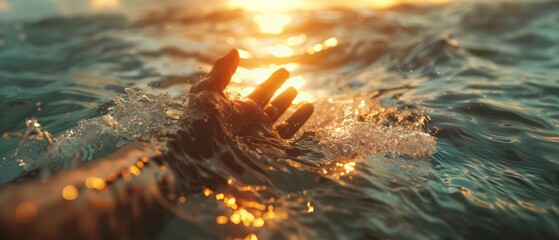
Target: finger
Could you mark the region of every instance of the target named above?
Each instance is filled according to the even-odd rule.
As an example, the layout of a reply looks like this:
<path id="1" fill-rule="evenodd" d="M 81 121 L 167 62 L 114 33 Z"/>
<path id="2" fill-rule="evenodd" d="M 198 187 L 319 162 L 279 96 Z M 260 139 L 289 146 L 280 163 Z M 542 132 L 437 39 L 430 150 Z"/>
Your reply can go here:
<path id="1" fill-rule="evenodd" d="M 292 87 L 290 87 L 284 91 L 279 95 L 275 98 L 272 101 L 264 110 L 264 113 L 268 116 L 271 121 L 271 122 L 275 122 L 287 109 L 291 104 L 291 103 L 295 98 L 297 94 L 297 91 Z"/>
<path id="2" fill-rule="evenodd" d="M 294 135 L 303 125 L 310 117 L 313 113 L 314 109 L 313 105 L 307 103 L 301 107 L 288 119 L 281 124 L 276 128 L 279 134 L 282 138 L 287 139 L 293 137 Z"/>
<path id="3" fill-rule="evenodd" d="M 247 97 L 257 103 L 260 107 L 264 107 L 270 100 L 277 90 L 287 80 L 289 76 L 289 72 L 285 68 L 281 68 L 273 73 L 266 81 L 258 86 L 257 88 Z"/>
<path id="4" fill-rule="evenodd" d="M 223 91 L 229 83 L 238 66 L 239 62 L 239 54 L 236 49 L 232 49 L 227 55 L 217 60 L 214 64 L 211 71 L 201 80 L 194 85 L 191 89 L 190 93 L 196 93 L 200 92 L 204 90 L 210 90 L 214 91 L 223 92 Z"/>
<path id="5" fill-rule="evenodd" d="M 229 83 L 233 74 L 235 73 L 239 63 L 239 52 L 235 49 L 231 49 L 231 51 L 225 56 L 219 59 L 215 62 L 213 67 L 211 71 L 207 75 L 208 79 L 212 82 L 212 84 L 216 86 L 218 91 L 223 91 Z"/>

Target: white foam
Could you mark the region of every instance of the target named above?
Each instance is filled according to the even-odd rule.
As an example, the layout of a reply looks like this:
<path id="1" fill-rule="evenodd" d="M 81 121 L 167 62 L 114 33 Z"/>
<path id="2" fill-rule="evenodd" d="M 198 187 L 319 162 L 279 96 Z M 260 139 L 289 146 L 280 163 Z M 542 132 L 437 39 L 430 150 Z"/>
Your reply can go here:
<path id="1" fill-rule="evenodd" d="M 368 122 L 360 122 L 353 119 L 348 119 L 332 129 L 320 129 L 316 131 L 316 137 L 320 146 L 325 152 L 327 158 L 331 160 L 350 157 L 377 155 L 383 155 L 388 153 L 420 159 L 430 156 L 436 151 L 436 141 L 435 137 L 423 132 L 411 130 L 407 130 L 401 127 L 380 127 Z"/>

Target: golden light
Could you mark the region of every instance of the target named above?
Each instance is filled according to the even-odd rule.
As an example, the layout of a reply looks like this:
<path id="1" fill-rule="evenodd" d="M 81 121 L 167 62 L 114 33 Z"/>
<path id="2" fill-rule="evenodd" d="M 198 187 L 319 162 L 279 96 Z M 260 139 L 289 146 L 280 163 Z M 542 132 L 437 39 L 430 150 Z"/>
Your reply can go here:
<path id="1" fill-rule="evenodd" d="M 302 8 L 306 5 L 305 1 L 297 0 L 229 0 L 229 6 L 233 8 L 241 8 L 248 11 L 255 12 L 283 12 L 300 8 Z"/>
<path id="2" fill-rule="evenodd" d="M 363 1 L 365 5 L 366 4 L 367 4 L 372 7 L 379 8 L 385 8 L 392 7 L 396 5 L 401 4 L 402 1 L 392 0 L 376 0 L 374 1 Z"/>
<path id="3" fill-rule="evenodd" d="M 237 211 L 231 215 L 230 218 L 231 222 L 235 224 L 239 224 L 241 221 L 241 217 L 240 215 Z"/>
<path id="4" fill-rule="evenodd" d="M 212 194 L 213 194 L 213 191 L 210 189 L 206 187 L 204 187 L 203 190 L 204 195 L 207 197 Z"/>
<path id="5" fill-rule="evenodd" d="M 301 66 L 296 63 L 287 63 L 289 64 L 278 65 L 272 64 L 264 67 L 249 69 L 242 67 L 238 67 L 237 72 L 233 76 L 231 81 L 237 83 L 245 83 L 249 84 L 251 83 L 246 81 L 252 81 L 256 85 L 260 84 L 266 80 L 273 72 L 282 67 L 291 72 L 296 70 Z M 303 102 L 310 102 L 315 100 L 314 96 L 309 92 L 303 91 L 302 89 L 307 83 L 306 79 L 302 76 L 294 76 L 289 78 L 276 93 L 276 96 L 285 90 L 289 87 L 293 87 L 298 90 L 298 94 L 292 103 L 297 104 Z M 256 88 L 252 87 L 246 87 L 239 89 L 234 89 L 243 97 L 247 96 Z"/>
<path id="6" fill-rule="evenodd" d="M 241 8 L 247 11 L 258 13 L 278 13 L 296 10 L 322 9 L 336 7 L 369 8 L 384 9 L 393 7 L 404 4 L 429 5 L 436 5 L 445 4 L 449 2 L 448 0 L 425 0 L 421 1 L 413 0 L 353 0 L 349 2 L 345 1 L 329 0 L 314 1 L 308 0 L 229 0 L 229 7 L 234 8 Z"/>
<path id="7" fill-rule="evenodd" d="M 68 185 L 64 187 L 62 191 L 62 197 L 66 200 L 70 201 L 74 200 L 78 197 L 79 193 L 78 190 L 75 186 L 71 185 Z"/>
<path id="8" fill-rule="evenodd" d="M 397 6 L 403 4 L 407 4 L 405 3 L 411 4 L 418 3 L 418 1 L 410 0 L 380 0 L 372 1 L 366 0 L 357 1 L 357 5 L 362 5 L 379 9 L 383 9 Z M 423 4 L 441 4 L 446 3 L 449 1 L 447 0 L 428 0 L 420 2 Z"/>
<path id="9" fill-rule="evenodd" d="M 307 212 L 310 213 L 314 212 L 314 206 L 312 206 L 310 201 L 308 202 L 307 203 L 307 208 L 308 206 Z"/>
<path id="10" fill-rule="evenodd" d="M 275 218 L 279 220 L 283 219 L 287 219 L 288 216 L 286 212 L 280 211 L 281 212 L 274 211 L 274 207 L 271 205 L 267 205 L 254 201 L 239 199 L 229 194 L 223 193 L 217 193 L 215 196 L 216 200 L 224 205 L 228 210 L 229 214 L 216 216 L 215 220 L 217 224 L 225 224 L 230 223 L 246 227 L 252 227 L 259 228 L 264 226 L 268 220 L 271 220 Z M 265 189 L 265 187 L 255 186 L 250 186 L 250 189 Z M 205 194 L 207 198 L 210 194 Z M 244 186 L 248 189 L 249 186 Z"/>
<path id="11" fill-rule="evenodd" d="M 301 76 L 296 76 L 288 79 L 277 92 L 277 94 L 276 95 L 282 92 L 288 88 L 288 87 L 292 87 L 298 90 L 302 89 L 307 83 L 307 81 Z M 303 91 L 299 91 L 298 95 L 297 96 L 293 101 L 292 103 L 297 104 L 303 101 L 310 101 L 313 99 L 307 99 L 308 97 Z"/>
<path id="12" fill-rule="evenodd" d="M 355 171 L 356 162 L 346 162 L 348 163 L 337 162 L 335 166 L 337 166 L 336 167 L 334 172 L 338 172 L 339 173 L 343 176 L 343 175 L 348 174 Z"/>
<path id="13" fill-rule="evenodd" d="M 287 44 L 290 46 L 294 46 L 299 45 L 303 43 L 307 40 L 307 36 L 304 34 L 300 34 L 300 35 L 289 37 L 287 40 Z"/>
<path id="14" fill-rule="evenodd" d="M 256 202 L 252 202 L 253 201 L 249 202 L 244 202 L 244 204 L 243 205 L 250 208 L 254 208 L 259 210 L 262 211 L 266 210 L 266 205 Z"/>
<path id="15" fill-rule="evenodd" d="M 120 5 L 120 0 L 91 0 L 90 3 L 92 9 L 94 10 L 111 9 L 118 8 Z"/>
<path id="16" fill-rule="evenodd" d="M 250 58 L 251 55 L 250 52 L 247 51 L 242 49 L 237 49 L 239 54 L 239 56 L 241 59 L 245 59 Z"/>
<path id="17" fill-rule="evenodd" d="M 247 80 L 249 80 L 258 81 L 255 79 L 266 79 L 270 73 L 266 68 L 259 68 L 249 69 L 242 67 L 238 67 L 236 72 L 233 75 L 231 81 L 237 83 L 241 83 Z"/>
<path id="18" fill-rule="evenodd" d="M 242 239 L 245 240 L 258 240 L 258 237 L 253 233 L 251 233 L 244 238 Z"/>
<path id="19" fill-rule="evenodd" d="M 256 89 L 253 87 L 248 87 L 240 89 L 239 94 L 244 97 L 248 96 L 251 93 Z"/>
<path id="20" fill-rule="evenodd" d="M 307 49 L 307 53 L 311 55 L 324 50 L 330 48 L 334 47 L 338 45 L 339 41 L 336 37 L 331 37 L 321 43 L 318 43 Z"/>
<path id="21" fill-rule="evenodd" d="M 226 224 L 228 222 L 228 218 L 225 216 L 219 216 L 216 218 L 216 222 L 219 224 Z"/>
<path id="22" fill-rule="evenodd" d="M 234 198 L 235 197 L 231 198 L 226 197 L 222 200 L 225 205 L 229 208 L 233 209 L 237 209 L 236 199 Z"/>
<path id="23" fill-rule="evenodd" d="M 260 84 L 264 82 L 273 72 L 281 68 L 285 68 L 288 71 L 294 71 L 299 68 L 299 64 L 295 63 L 287 63 L 289 64 L 277 65 L 273 64 L 263 67 L 249 69 L 242 67 L 238 67 L 236 73 L 232 77 L 232 82 L 241 83 L 249 80 L 256 84 Z"/>
<path id="24" fill-rule="evenodd" d="M 29 202 L 24 202 L 19 205 L 16 209 L 15 214 L 15 218 L 21 223 L 28 223 L 32 222 L 35 218 L 37 214 L 38 210 L 36 206 L 33 203 Z"/>
<path id="25" fill-rule="evenodd" d="M 315 44 L 312 48 L 314 52 L 318 52 L 322 51 L 323 48 L 321 44 Z"/>
<path id="26" fill-rule="evenodd" d="M 297 96 L 292 102 L 294 104 L 298 104 L 306 102 L 312 102 L 315 100 L 315 96 L 309 92 L 305 92 L 307 91 L 303 92 L 299 92 Z"/>
<path id="27" fill-rule="evenodd" d="M 139 176 L 141 173 L 141 171 L 137 166 L 133 165 L 135 166 L 130 166 L 128 170 L 129 170 L 130 173 L 136 176 Z"/>
<path id="28" fill-rule="evenodd" d="M 294 55 L 294 50 L 288 46 L 283 44 L 279 44 L 272 47 L 268 47 L 267 50 L 270 53 L 276 57 L 289 57 Z"/>
<path id="29" fill-rule="evenodd" d="M 346 172 L 347 173 L 349 173 L 355 170 L 356 163 L 354 162 L 350 162 L 348 163 L 347 163 L 343 165 Z"/>
<path id="30" fill-rule="evenodd" d="M 340 161 L 335 161 L 337 162 L 332 162 L 326 166 L 322 169 L 321 170 L 324 175 L 328 175 L 334 177 L 338 179 L 341 177 L 348 177 L 348 179 L 353 179 L 353 175 L 355 174 L 357 163 L 354 161 L 346 161 L 348 162 Z"/>
<path id="31" fill-rule="evenodd" d="M 88 177 L 85 182 L 85 186 L 90 189 L 92 189 L 101 190 L 105 188 L 106 184 L 104 180 L 98 177 Z"/>
<path id="32" fill-rule="evenodd" d="M 255 219 L 253 223 L 253 226 L 256 227 L 260 227 L 264 226 L 265 222 L 263 218 L 259 217 Z"/>
<path id="33" fill-rule="evenodd" d="M 222 193 L 218 193 L 220 194 L 216 194 L 216 200 L 220 200 L 224 199 L 224 194 Z"/>
<path id="34" fill-rule="evenodd" d="M 262 33 L 273 34 L 281 34 L 283 31 L 286 25 L 290 24 L 293 20 L 292 16 L 287 14 L 267 13 L 265 14 L 258 14 L 253 17 L 253 21 L 257 24 L 259 28 Z"/>
<path id="35" fill-rule="evenodd" d="M 338 39 L 336 37 L 332 37 L 324 41 L 323 45 L 327 48 L 332 47 L 333 47 L 337 46 L 338 42 Z"/>
<path id="36" fill-rule="evenodd" d="M 404 4 L 429 5 L 436 5 L 448 3 L 448 0 L 424 0 L 420 1 L 414 0 L 353 0 L 349 3 L 342 1 L 333 1 L 323 0 L 316 6 L 311 6 L 314 8 L 344 7 L 348 7 L 348 5 L 353 8 L 367 8 L 384 9 L 393 7 Z M 304 6 L 307 10 L 310 7 L 309 0 L 303 0 L 300 6 Z"/>
<path id="37" fill-rule="evenodd" d="M 275 218 L 275 214 L 273 206 L 269 205 L 271 206 L 268 206 L 268 212 L 266 212 L 266 214 L 264 216 L 269 219 L 271 219 Z"/>

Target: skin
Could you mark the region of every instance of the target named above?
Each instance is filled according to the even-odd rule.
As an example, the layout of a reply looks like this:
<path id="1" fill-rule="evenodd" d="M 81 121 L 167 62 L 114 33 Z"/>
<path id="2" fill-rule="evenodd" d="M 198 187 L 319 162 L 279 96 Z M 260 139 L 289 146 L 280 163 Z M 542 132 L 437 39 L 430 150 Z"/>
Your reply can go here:
<path id="1" fill-rule="evenodd" d="M 271 126 L 287 109 L 297 94 L 297 91 L 291 87 L 278 95 L 275 99 L 271 100 L 272 97 L 276 92 L 285 82 L 289 77 L 289 72 L 282 68 L 273 73 L 269 78 L 255 89 L 246 99 L 234 101 L 230 101 L 231 107 L 236 111 L 230 119 L 238 130 L 235 134 L 243 134 L 243 130 L 251 126 L 249 124 L 241 124 L 238 119 L 244 119 L 252 122 L 256 121 L 263 124 L 272 131 L 276 131 L 279 136 L 284 139 L 288 139 L 292 137 L 309 118 L 314 110 L 312 104 L 304 104 L 289 118 L 275 128 Z M 238 66 L 239 60 L 239 56 L 237 50 L 233 49 L 224 57 L 216 61 L 213 68 L 207 76 L 192 87 L 190 92 L 200 95 L 209 94 L 206 92 L 216 93 L 226 99 L 223 91 L 230 81 Z"/>
<path id="2" fill-rule="evenodd" d="M 291 104 L 297 93 L 295 89 L 289 88 L 272 100 L 274 94 L 288 78 L 289 74 L 285 69 L 277 70 L 244 100 L 229 100 L 223 92 L 238 67 L 239 57 L 237 50 L 232 50 L 227 55 L 217 61 L 209 74 L 192 87 L 184 113 L 178 124 L 178 128 L 155 134 L 156 141 L 140 141 L 132 143 L 105 158 L 64 171 L 46 179 L 37 179 L 3 186 L 0 191 L 0 239 L 143 239 L 155 236 L 168 219 L 174 215 L 170 211 L 179 197 L 200 191 L 202 186 L 217 188 L 227 180 L 210 169 L 214 166 L 227 171 L 229 175 L 240 179 L 245 168 L 250 168 L 257 172 L 258 168 L 247 160 L 247 156 L 238 145 L 242 143 L 258 143 L 260 147 L 274 150 L 278 155 L 284 154 L 292 147 L 286 140 L 292 137 L 309 118 L 314 110 L 311 104 L 304 104 L 284 122 L 273 125 Z"/>

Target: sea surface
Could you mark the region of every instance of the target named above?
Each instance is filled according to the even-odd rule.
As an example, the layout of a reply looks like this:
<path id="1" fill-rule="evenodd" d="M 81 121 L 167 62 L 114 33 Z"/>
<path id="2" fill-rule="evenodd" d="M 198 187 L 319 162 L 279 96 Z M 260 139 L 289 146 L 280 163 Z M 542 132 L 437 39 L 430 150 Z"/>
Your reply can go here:
<path id="1" fill-rule="evenodd" d="M 44 1 L 0 2 L 0 57 L 0 134 L 0 185 L 42 168 L 41 177 L 99 158 L 149 133 L 174 126 L 181 113 L 181 96 L 210 69 L 213 62 L 232 48 L 240 49 L 240 67 L 227 91 L 231 98 L 242 98 L 276 69 L 283 66 L 292 73 L 287 83 L 301 92 L 294 103 L 312 102 L 316 113 L 304 127 L 303 138 L 292 143 L 310 149 L 299 159 L 283 159 L 260 176 L 268 185 L 249 185 L 231 178 L 230 192 L 218 192 L 208 189 L 180 200 L 176 216 L 160 231 L 159 239 L 226 239 L 238 237 L 256 239 L 559 239 L 559 1 L 438 2 L 424 5 L 398 4 L 389 6 L 360 4 L 343 6 L 325 5 L 272 9 L 254 5 L 226 7 L 214 2 L 176 7 L 169 0 L 156 7 L 117 1 L 93 1 L 91 6 L 60 5 L 44 7 Z M 241 198 L 232 192 L 252 192 L 252 197 Z"/>

